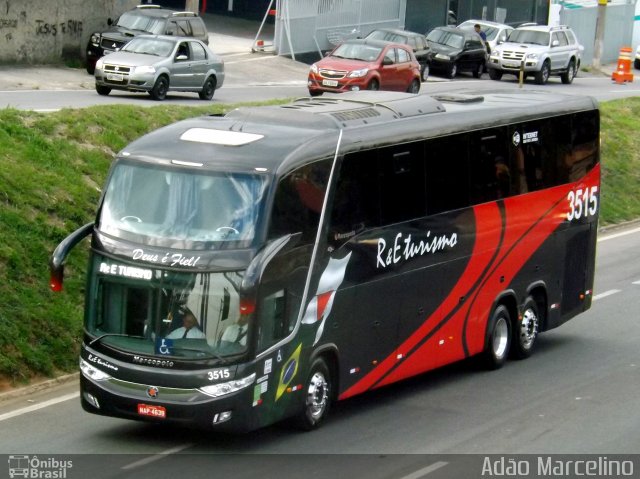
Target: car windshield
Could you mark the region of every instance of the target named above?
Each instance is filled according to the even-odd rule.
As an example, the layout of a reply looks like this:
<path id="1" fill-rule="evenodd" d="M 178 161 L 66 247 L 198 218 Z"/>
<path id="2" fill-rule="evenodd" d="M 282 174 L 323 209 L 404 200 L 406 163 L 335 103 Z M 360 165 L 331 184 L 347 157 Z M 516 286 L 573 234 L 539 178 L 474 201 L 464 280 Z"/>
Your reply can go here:
<path id="1" fill-rule="evenodd" d="M 333 57 L 357 60 L 369 62 L 375 61 L 380 55 L 382 51 L 381 47 L 374 46 L 365 44 L 343 43 L 332 52 L 331 56 Z"/>
<path id="2" fill-rule="evenodd" d="M 162 57 L 166 57 L 170 56 L 175 46 L 175 42 L 171 41 L 152 38 L 142 38 L 138 37 L 133 39 L 123 47 L 121 51 L 153 55 Z"/>
<path id="3" fill-rule="evenodd" d="M 94 300 L 89 308 L 85 326 L 88 333 L 94 336 L 93 342 L 100 343 L 122 350 L 149 356 L 198 360 L 208 360 L 246 352 L 252 325 L 247 322 L 248 317 L 241 314 L 239 289 L 243 276 L 243 271 L 207 273 L 164 271 L 142 266 L 133 266 L 95 254 L 92 262 L 93 280 L 90 286 Z"/>
<path id="4" fill-rule="evenodd" d="M 545 46 L 549 45 L 550 36 L 548 32 L 544 32 L 531 30 L 521 30 L 517 29 L 512 31 L 509 35 L 508 40 L 510 42 L 526 44 L 544 45 Z"/>
<path id="5" fill-rule="evenodd" d="M 158 34 L 163 33 L 162 31 L 164 22 L 160 19 L 142 15 L 138 12 L 132 11 L 134 12 L 125 12 L 118 20 L 116 24 L 117 26 L 126 28 L 131 30 L 135 30 Z"/>
<path id="6" fill-rule="evenodd" d="M 365 38 L 372 39 L 388 41 L 403 44 L 407 44 L 408 40 L 406 36 L 395 34 L 395 33 L 382 30 L 374 30 Z"/>
<path id="7" fill-rule="evenodd" d="M 462 48 L 464 44 L 464 37 L 457 33 L 445 30 L 437 29 L 432 30 L 427 37 L 427 40 L 431 42 L 448 46 L 454 48 Z"/>
<path id="8" fill-rule="evenodd" d="M 99 230 L 109 235 L 143 244 L 156 245 L 186 249 L 208 248 L 213 249 L 249 247 L 254 239 L 266 189 L 267 179 L 264 175 L 254 174 L 202 171 L 195 171 L 184 168 L 168 168 L 157 165 L 135 164 L 119 161 L 109 178 L 99 218 Z"/>

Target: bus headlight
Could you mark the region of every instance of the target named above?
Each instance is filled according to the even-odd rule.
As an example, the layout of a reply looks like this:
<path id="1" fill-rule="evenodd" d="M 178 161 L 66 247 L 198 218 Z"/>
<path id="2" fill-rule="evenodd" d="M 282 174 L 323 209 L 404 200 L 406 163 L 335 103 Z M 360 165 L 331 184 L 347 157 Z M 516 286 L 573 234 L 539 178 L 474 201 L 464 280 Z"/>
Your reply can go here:
<path id="1" fill-rule="evenodd" d="M 244 378 L 202 387 L 198 389 L 203 393 L 212 397 L 218 397 L 233 393 L 249 386 L 255 381 L 256 375 L 254 373 Z"/>
<path id="2" fill-rule="evenodd" d="M 101 381 L 106 380 L 111 378 L 111 376 L 98 369 L 94 367 L 86 361 L 80 357 L 80 368 L 83 374 L 89 379 L 97 381 Z"/>

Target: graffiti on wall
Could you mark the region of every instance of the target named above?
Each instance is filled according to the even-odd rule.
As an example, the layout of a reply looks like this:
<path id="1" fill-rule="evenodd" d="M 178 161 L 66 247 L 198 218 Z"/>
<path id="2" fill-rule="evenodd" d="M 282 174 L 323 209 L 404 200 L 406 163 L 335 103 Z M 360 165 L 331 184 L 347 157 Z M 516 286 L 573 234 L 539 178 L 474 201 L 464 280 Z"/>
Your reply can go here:
<path id="1" fill-rule="evenodd" d="M 83 27 L 82 21 L 78 20 L 71 20 L 71 19 L 64 22 L 56 23 L 49 23 L 42 20 L 36 20 L 36 34 L 39 35 L 51 36 L 64 35 L 70 35 L 75 37 L 79 37 L 82 35 Z"/>

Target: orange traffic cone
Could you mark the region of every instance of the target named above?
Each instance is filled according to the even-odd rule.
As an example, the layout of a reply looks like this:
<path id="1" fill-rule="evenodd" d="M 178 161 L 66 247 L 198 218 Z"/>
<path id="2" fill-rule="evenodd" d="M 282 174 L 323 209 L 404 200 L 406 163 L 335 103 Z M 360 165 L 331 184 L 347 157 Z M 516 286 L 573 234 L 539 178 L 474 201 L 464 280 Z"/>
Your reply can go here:
<path id="1" fill-rule="evenodd" d="M 629 47 L 624 47 L 620 49 L 619 58 L 617 64 L 617 70 L 612 73 L 612 80 L 619 84 L 622 84 L 626 82 L 633 82 L 633 73 L 631 73 L 631 59 L 632 49 Z"/>

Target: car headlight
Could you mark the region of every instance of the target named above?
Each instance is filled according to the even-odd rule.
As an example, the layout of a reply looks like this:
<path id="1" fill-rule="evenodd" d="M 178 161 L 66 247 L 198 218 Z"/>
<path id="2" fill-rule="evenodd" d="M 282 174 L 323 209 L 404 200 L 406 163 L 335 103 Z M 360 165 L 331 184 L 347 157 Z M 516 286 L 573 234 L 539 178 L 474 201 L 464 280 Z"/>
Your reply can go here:
<path id="1" fill-rule="evenodd" d="M 90 38 L 90 44 L 91 42 L 94 46 L 98 46 L 100 41 L 100 34 L 96 33 L 93 33 Z"/>
<path id="2" fill-rule="evenodd" d="M 491 53 L 490 57 L 493 58 L 500 58 L 502 53 L 500 50 L 495 50 Z"/>
<path id="3" fill-rule="evenodd" d="M 364 68 L 366 69 L 355 70 L 350 72 L 348 75 L 349 78 L 360 78 L 366 76 L 369 70 L 368 68 Z"/>
<path id="4" fill-rule="evenodd" d="M 99 59 L 98 59 L 95 65 L 95 69 L 97 70 L 101 70 L 103 66 L 103 59 L 101 58 Z"/>
<path id="5" fill-rule="evenodd" d="M 319 73 L 318 72 L 318 68 L 316 64 L 315 63 L 310 66 L 310 71 L 315 74 Z"/>
<path id="6" fill-rule="evenodd" d="M 538 59 L 538 55 L 535 53 L 531 53 L 527 54 L 526 58 L 530 60 L 536 60 Z"/>
<path id="7" fill-rule="evenodd" d="M 135 67 L 135 73 L 138 74 L 155 74 L 156 70 L 154 66 L 137 66 L 139 67 Z"/>
<path id="8" fill-rule="evenodd" d="M 249 386 L 255 381 L 256 374 L 254 373 L 244 378 L 202 387 L 198 389 L 203 393 L 213 397 L 218 397 L 233 393 Z"/>
<path id="9" fill-rule="evenodd" d="M 79 363 L 81 371 L 85 377 L 97 381 L 101 381 L 106 380 L 111 378 L 111 376 L 98 369 L 94 367 L 86 361 L 80 357 Z"/>
<path id="10" fill-rule="evenodd" d="M 450 60 L 450 56 L 445 54 L 439 53 L 438 52 L 435 56 L 435 58 L 442 60 Z"/>

